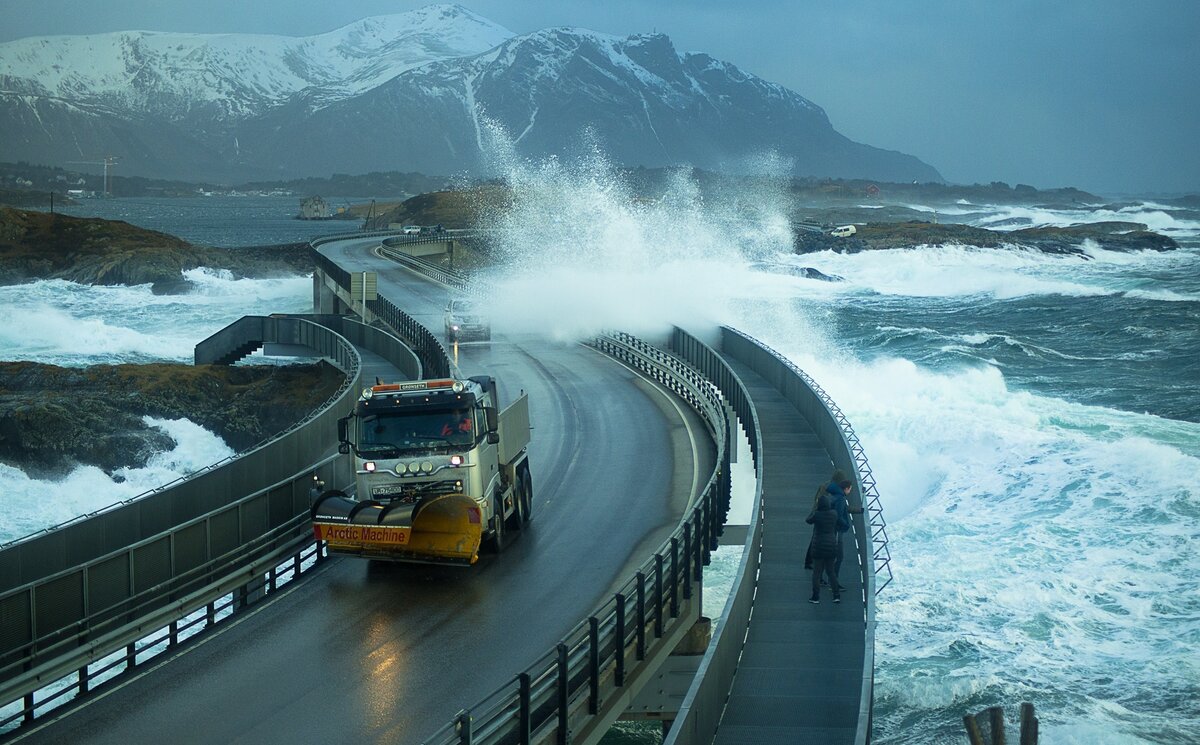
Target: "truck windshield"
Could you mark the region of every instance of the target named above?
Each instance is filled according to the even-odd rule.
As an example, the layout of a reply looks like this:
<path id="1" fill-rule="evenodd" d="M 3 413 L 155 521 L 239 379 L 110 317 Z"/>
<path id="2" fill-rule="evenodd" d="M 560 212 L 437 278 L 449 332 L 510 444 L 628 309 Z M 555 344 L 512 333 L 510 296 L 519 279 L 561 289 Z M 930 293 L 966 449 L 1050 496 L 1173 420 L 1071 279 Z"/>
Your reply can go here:
<path id="1" fill-rule="evenodd" d="M 440 449 L 459 450 L 471 448 L 477 440 L 473 409 L 465 407 L 438 411 L 427 410 L 377 414 L 365 417 L 361 420 L 359 441 L 357 448 L 360 454 L 376 457 L 398 457 L 405 452 L 427 452 Z"/>

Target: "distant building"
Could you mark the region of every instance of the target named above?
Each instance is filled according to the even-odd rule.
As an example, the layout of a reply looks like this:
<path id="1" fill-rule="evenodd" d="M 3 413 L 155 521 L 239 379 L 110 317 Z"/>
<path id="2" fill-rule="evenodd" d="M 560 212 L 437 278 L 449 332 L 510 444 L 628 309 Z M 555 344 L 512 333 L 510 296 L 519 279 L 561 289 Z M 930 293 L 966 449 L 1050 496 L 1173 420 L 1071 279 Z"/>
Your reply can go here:
<path id="1" fill-rule="evenodd" d="M 301 219 L 328 219 L 330 216 L 328 206 L 324 199 L 319 196 L 313 196 L 301 201 L 300 212 L 298 216 Z"/>

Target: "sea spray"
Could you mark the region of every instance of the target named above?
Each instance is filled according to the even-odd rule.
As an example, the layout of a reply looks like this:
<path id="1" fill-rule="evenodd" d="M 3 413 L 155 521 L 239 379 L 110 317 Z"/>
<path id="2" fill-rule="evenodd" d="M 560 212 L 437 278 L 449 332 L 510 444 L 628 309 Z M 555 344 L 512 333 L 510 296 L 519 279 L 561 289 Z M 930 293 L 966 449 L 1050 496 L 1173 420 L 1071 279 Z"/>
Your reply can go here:
<path id="1" fill-rule="evenodd" d="M 186 419 L 170 420 L 145 416 L 143 422 L 168 434 L 176 444 L 171 450 L 153 455 L 143 467 L 119 469 L 110 475 L 95 466 L 78 466 L 60 480 L 33 479 L 19 469 L 0 463 L 0 475 L 6 484 L 3 501 L 8 519 L 0 530 L 0 543 L 27 535 L 35 531 L 71 520 L 77 517 L 145 493 L 231 456 L 233 452 L 221 438 Z"/>
<path id="2" fill-rule="evenodd" d="M 657 195 L 638 195 L 596 147 L 586 148 L 578 161 L 550 158 L 534 162 L 516 156 L 510 140 L 494 125 L 488 128 L 494 167 L 502 172 L 511 197 L 501 207 L 484 216 L 484 226 L 499 254 L 500 266 L 487 279 L 493 289 L 488 295 L 497 327 L 511 333 L 542 333 L 559 339 L 582 339 L 611 328 L 654 335 L 677 323 L 710 328 L 717 325 L 731 272 L 747 282 L 766 282 L 749 270 L 748 261 L 789 249 L 791 237 L 786 214 L 770 207 L 783 204 L 783 197 L 770 197 L 772 184 L 782 192 L 784 179 L 759 179 L 757 193 L 705 194 L 688 170 L 673 171 Z"/>
<path id="3" fill-rule="evenodd" d="M 653 331 L 672 323 L 703 327 L 726 322 L 766 341 L 811 374 L 849 416 L 869 456 L 889 520 L 895 581 L 879 599 L 874 741 L 893 743 L 957 742 L 963 714 L 993 705 L 1035 701 L 1046 737 L 1058 742 L 1192 742 L 1200 737 L 1200 663 L 1193 651 L 1199 628 L 1200 516 L 1192 479 L 1200 469 L 1200 424 L 1146 414 L 1135 397 L 1137 370 L 1108 379 L 1095 375 L 1098 364 L 1121 359 L 1144 365 L 1156 352 L 1136 347 L 1140 337 L 1195 353 L 1196 338 L 1160 330 L 1154 319 L 1176 307 L 1182 323 L 1196 314 L 1183 268 L 1197 265 L 1193 247 L 1173 255 L 1115 254 L 1090 245 L 1091 261 L 1024 250 L 944 246 L 846 255 L 830 253 L 791 257 L 788 240 L 742 243 L 745 213 L 705 198 L 688 178 L 676 179 L 658 201 L 634 200 L 628 187 L 594 159 L 578 167 L 557 160 L 509 163 L 513 208 L 493 219 L 512 279 L 498 273 L 499 303 L 523 329 L 575 337 L 606 328 Z M 763 259 L 814 266 L 847 281 L 827 283 L 753 271 L 753 262 Z M 1115 406 L 1091 405 L 1075 383 L 1090 370 L 1094 389 L 1109 387 Z M 1048 224 L 1080 222 L 1070 213 L 1025 214 L 991 209 L 997 219 L 1023 217 Z M 905 336 L 917 362 L 887 351 L 895 336 Z M 984 351 L 973 358 L 958 357 L 952 347 Z M 1191 220 L 1173 217 L 1173 230 L 1189 230 Z M 725 578 L 734 557 L 716 557 Z M 1150 285 L 1161 297 L 1136 297 Z M 915 312 L 918 324 L 896 323 Z"/>

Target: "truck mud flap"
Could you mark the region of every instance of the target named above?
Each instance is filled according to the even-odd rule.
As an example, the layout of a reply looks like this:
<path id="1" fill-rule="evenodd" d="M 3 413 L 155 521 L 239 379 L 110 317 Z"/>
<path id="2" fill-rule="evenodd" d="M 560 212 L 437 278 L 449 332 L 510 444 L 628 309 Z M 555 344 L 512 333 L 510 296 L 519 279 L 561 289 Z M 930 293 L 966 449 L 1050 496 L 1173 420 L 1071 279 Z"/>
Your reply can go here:
<path id="1" fill-rule="evenodd" d="M 330 552 L 403 562 L 473 564 L 477 559 L 482 536 L 482 521 L 479 505 L 463 493 L 427 497 L 415 505 L 399 504 L 384 505 L 373 501 L 358 502 L 337 492 L 324 495 L 315 502 L 311 510 L 315 538 L 326 542 Z"/>

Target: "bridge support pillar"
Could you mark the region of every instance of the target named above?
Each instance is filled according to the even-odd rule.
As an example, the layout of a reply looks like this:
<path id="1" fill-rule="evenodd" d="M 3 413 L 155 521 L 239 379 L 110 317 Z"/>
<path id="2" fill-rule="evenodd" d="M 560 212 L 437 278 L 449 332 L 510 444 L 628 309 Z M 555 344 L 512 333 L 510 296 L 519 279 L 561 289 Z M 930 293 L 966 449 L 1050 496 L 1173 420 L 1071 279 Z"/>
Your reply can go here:
<path id="1" fill-rule="evenodd" d="M 313 273 L 313 312 L 317 314 L 327 314 L 340 315 L 345 313 L 345 307 L 328 277 L 322 272 L 318 270 Z"/>
<path id="2" fill-rule="evenodd" d="M 687 693 L 712 636 L 712 624 L 709 618 L 701 616 L 695 622 L 669 655 L 640 690 L 619 718 L 623 720 L 653 720 L 662 721 L 664 736 L 668 731 Z"/>

